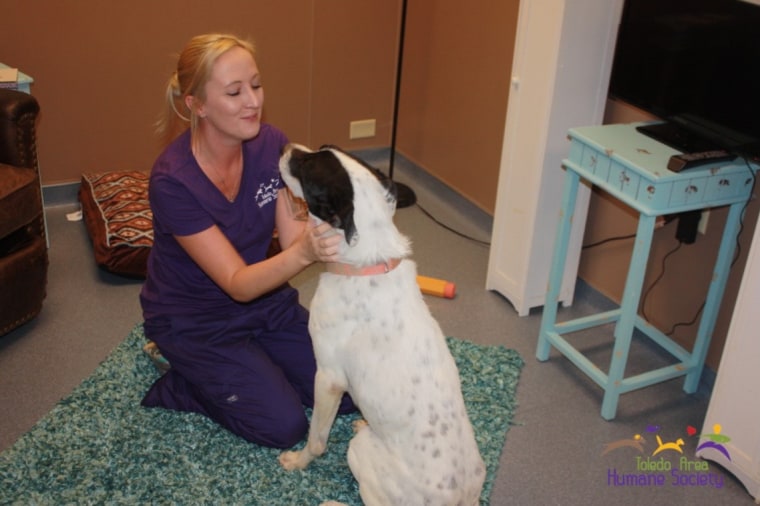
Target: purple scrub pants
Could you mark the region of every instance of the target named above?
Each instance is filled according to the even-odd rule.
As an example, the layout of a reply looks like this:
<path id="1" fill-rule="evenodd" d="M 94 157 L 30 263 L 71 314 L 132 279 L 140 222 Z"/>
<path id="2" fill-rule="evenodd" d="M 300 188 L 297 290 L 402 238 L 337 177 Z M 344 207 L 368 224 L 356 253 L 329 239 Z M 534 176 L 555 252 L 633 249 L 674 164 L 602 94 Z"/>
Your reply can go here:
<path id="1" fill-rule="evenodd" d="M 147 319 L 144 325 L 146 337 L 156 343 L 171 365 L 171 369 L 154 383 L 142 401 L 143 406 L 201 413 L 248 441 L 269 447 L 291 448 L 305 437 L 309 426 L 303 406 L 313 407 L 314 381 L 316 365 L 308 329 L 308 311 L 298 304 L 298 294 L 293 288 L 286 288 L 241 309 L 239 313 L 221 318 L 211 318 L 207 315 Z M 340 412 L 347 413 L 355 409 L 347 394 L 341 403 Z"/>

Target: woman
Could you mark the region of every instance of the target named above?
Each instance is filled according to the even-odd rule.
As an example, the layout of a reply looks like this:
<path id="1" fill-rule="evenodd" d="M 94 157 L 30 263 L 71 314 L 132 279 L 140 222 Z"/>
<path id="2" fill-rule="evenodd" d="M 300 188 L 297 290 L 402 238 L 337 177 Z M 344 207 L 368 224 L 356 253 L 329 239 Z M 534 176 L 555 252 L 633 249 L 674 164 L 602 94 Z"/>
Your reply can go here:
<path id="1" fill-rule="evenodd" d="M 261 122 L 263 90 L 252 44 L 230 35 L 212 34 L 193 37 L 179 56 L 177 70 L 167 85 L 167 111 L 159 126 L 162 133 L 169 138 L 179 120 L 191 125 L 167 146 L 152 168 L 149 191 L 155 238 L 141 295 L 146 337 L 155 343 L 172 367 L 152 385 L 142 405 L 202 413 L 250 442 L 281 448 L 292 446 L 304 437 L 308 426 L 302 405 L 313 406 L 313 384 L 316 367 L 307 327 L 308 313 L 298 302 L 298 294 L 286 281 L 315 261 L 335 261 L 340 237 L 325 224 L 315 226 L 293 213 L 278 171 L 278 157 L 287 140 L 282 131 Z M 282 252 L 272 256 L 267 255 L 275 230 Z M 343 413 L 354 408 L 347 397 L 341 406 Z"/>

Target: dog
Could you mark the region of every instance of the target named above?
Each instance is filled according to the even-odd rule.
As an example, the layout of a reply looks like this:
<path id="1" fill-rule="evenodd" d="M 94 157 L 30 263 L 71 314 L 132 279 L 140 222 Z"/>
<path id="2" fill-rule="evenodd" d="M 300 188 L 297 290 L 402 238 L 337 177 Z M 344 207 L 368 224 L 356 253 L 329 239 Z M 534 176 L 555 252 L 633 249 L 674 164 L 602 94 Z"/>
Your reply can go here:
<path id="1" fill-rule="evenodd" d="M 307 442 L 303 450 L 282 452 L 278 461 L 287 470 L 302 469 L 326 450 L 327 439 L 343 394 L 348 391 L 364 418 L 355 424 L 347 455 L 348 464 L 359 485 L 360 496 L 365 505 L 478 505 L 486 472 L 464 404 L 458 370 L 438 323 L 431 315 L 416 282 L 416 264 L 408 258 L 411 252 L 409 239 L 400 233 L 393 221 L 396 206 L 395 185 L 384 174 L 338 148 L 328 145 L 316 151 L 292 143 L 284 149 L 280 162 L 281 177 L 292 194 L 305 200 L 311 217 L 330 223 L 344 238 L 340 246 L 340 262 L 326 265 L 326 272 L 322 273 L 311 305 L 309 325 L 316 357 L 315 402 Z"/>

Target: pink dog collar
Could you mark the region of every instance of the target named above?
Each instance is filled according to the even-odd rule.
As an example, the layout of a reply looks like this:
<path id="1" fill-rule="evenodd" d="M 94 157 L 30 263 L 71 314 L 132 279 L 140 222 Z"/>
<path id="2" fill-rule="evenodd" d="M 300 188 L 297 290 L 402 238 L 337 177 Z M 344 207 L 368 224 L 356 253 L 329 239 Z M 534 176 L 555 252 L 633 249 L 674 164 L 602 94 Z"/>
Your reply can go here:
<path id="1" fill-rule="evenodd" d="M 401 259 L 395 258 L 386 262 L 364 267 L 358 267 L 351 264 L 334 262 L 334 263 L 326 263 L 326 270 L 331 273 L 348 276 L 362 276 L 386 274 L 396 268 L 400 264 Z"/>

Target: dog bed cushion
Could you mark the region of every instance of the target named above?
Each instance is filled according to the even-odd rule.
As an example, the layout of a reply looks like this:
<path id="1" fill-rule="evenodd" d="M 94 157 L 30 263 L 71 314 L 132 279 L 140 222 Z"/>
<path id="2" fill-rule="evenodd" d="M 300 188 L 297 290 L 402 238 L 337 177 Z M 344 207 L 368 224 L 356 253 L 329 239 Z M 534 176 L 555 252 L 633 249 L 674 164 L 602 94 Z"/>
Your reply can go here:
<path id="1" fill-rule="evenodd" d="M 79 198 L 82 208 L 83 219 L 92 242 L 96 263 L 110 272 L 131 277 L 145 277 L 148 257 L 153 241 L 152 214 L 148 200 L 148 184 L 149 174 L 141 171 L 115 171 L 99 173 L 83 173 L 79 193 Z"/>

